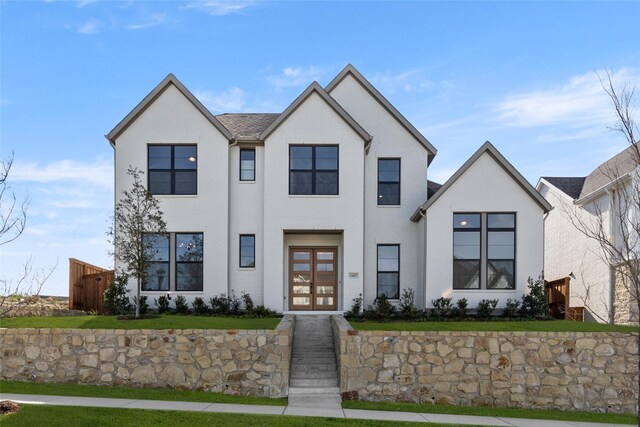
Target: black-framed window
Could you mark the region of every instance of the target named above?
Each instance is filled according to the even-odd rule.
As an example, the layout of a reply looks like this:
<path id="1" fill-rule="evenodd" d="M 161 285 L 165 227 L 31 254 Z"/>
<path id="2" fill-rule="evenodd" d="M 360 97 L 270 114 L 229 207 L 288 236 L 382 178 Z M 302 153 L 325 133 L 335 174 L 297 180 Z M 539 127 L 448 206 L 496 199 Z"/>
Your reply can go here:
<path id="1" fill-rule="evenodd" d="M 289 195 L 337 195 L 339 190 L 339 154 L 337 145 L 289 145 Z"/>
<path id="2" fill-rule="evenodd" d="M 141 291 L 169 291 L 170 265 L 169 253 L 170 239 L 169 234 L 143 234 L 142 239 L 143 249 L 151 261 L 148 263 L 146 271 L 142 281 Z"/>
<path id="3" fill-rule="evenodd" d="M 514 213 L 487 213 L 487 289 L 515 289 L 515 240 L 516 226 Z"/>
<path id="4" fill-rule="evenodd" d="M 378 205 L 400 205 L 400 171 L 401 163 L 399 158 L 378 158 Z"/>
<path id="5" fill-rule="evenodd" d="M 175 233 L 175 262 L 176 266 L 175 291 L 203 291 L 203 233 Z"/>
<path id="6" fill-rule="evenodd" d="M 240 181 L 255 181 L 255 149 L 240 149 Z"/>
<path id="7" fill-rule="evenodd" d="M 240 235 L 239 240 L 239 249 L 240 247 L 239 256 L 239 266 L 242 268 L 251 268 L 255 267 L 255 235 Z"/>
<path id="8" fill-rule="evenodd" d="M 197 195 L 197 145 L 148 145 L 148 189 L 151 194 L 158 195 Z"/>
<path id="9" fill-rule="evenodd" d="M 377 296 L 385 295 L 390 299 L 399 299 L 400 253 L 400 245 L 396 244 L 379 244 L 377 247 Z"/>
<path id="10" fill-rule="evenodd" d="M 453 289 L 480 289 L 481 251 L 481 240 L 482 218 L 481 213 L 461 213 L 453 215 Z"/>

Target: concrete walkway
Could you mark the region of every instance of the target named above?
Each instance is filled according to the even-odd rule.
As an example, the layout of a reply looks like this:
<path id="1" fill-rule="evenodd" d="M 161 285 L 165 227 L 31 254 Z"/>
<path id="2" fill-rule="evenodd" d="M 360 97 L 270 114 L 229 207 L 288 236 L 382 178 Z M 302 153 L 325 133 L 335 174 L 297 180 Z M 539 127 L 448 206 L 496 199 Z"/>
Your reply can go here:
<path id="1" fill-rule="evenodd" d="M 629 425 L 567 421 L 536 420 L 512 418 L 456 415 L 364 410 L 273 406 L 170 401 L 124 399 L 36 395 L 0 393 L 0 400 L 11 400 L 19 403 L 64 406 L 76 406 L 139 409 L 172 410 L 204 412 L 215 412 L 272 415 L 310 416 L 392 421 L 407 421 L 427 423 L 466 424 L 494 426 L 521 427 L 628 427 Z"/>

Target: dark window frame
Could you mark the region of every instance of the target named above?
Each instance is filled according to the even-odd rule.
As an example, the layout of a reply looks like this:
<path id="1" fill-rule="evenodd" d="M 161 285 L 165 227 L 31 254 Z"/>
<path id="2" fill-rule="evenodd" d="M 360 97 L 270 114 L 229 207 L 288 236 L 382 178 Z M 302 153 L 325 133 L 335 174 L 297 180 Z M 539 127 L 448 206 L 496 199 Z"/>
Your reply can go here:
<path id="1" fill-rule="evenodd" d="M 238 243 L 239 241 L 239 268 L 246 269 L 252 269 L 256 267 L 255 244 L 256 246 L 256 235 L 254 234 L 241 234 L 240 233 Z M 253 265 L 243 265 L 242 260 L 242 243 L 243 237 L 251 237 L 253 240 Z"/>
<path id="2" fill-rule="evenodd" d="M 197 144 L 147 144 L 147 189 L 151 194 L 160 196 L 171 195 L 198 195 L 198 148 Z M 171 147 L 171 165 L 169 169 L 149 168 L 149 156 L 151 147 Z M 195 151 L 196 165 L 195 169 L 176 169 L 175 164 L 175 147 L 194 147 Z M 176 193 L 175 187 L 176 179 L 176 171 L 181 172 L 189 171 L 195 173 L 195 191 L 192 193 Z M 151 192 L 151 172 L 170 172 L 171 176 L 170 189 L 170 193 L 155 193 Z"/>
<path id="3" fill-rule="evenodd" d="M 387 243 L 385 244 L 377 244 L 376 259 L 376 272 L 377 270 L 376 279 L 376 297 L 380 296 L 379 295 L 379 277 L 380 273 L 397 273 L 397 298 L 388 298 L 394 300 L 399 299 L 400 295 L 400 280 L 401 262 L 400 243 Z M 398 266 L 397 271 L 393 271 L 387 270 L 381 271 L 379 265 L 380 258 L 379 253 L 379 247 L 396 247 L 397 249 L 398 259 L 397 257 Z"/>
<path id="4" fill-rule="evenodd" d="M 401 158 L 397 157 L 382 157 L 378 159 L 377 168 L 378 166 L 377 179 L 377 206 L 400 206 L 402 202 L 401 195 Z M 380 161 L 398 161 L 398 181 L 380 181 Z M 381 203 L 380 194 L 380 184 L 398 184 L 398 203 Z"/>
<path id="5" fill-rule="evenodd" d="M 175 264 L 174 275 L 173 292 L 204 292 L 204 232 L 176 232 L 171 234 L 175 235 L 174 236 L 174 242 L 173 247 L 174 251 L 173 262 Z M 178 244 L 178 235 L 200 235 L 202 240 L 202 259 L 199 261 L 179 261 L 177 256 L 178 250 L 177 246 Z M 178 289 L 178 272 L 179 270 L 178 265 L 181 264 L 202 264 L 202 288 L 198 290 L 182 290 Z"/>
<path id="6" fill-rule="evenodd" d="M 241 148 L 239 152 L 239 180 L 245 182 L 252 182 L 256 181 L 256 152 L 255 148 Z M 253 153 L 253 157 L 252 161 L 253 163 L 253 167 L 252 169 L 253 175 L 251 179 L 243 179 L 242 174 L 243 171 L 242 166 L 242 153 L 245 152 L 251 152 Z"/>
<path id="7" fill-rule="evenodd" d="M 140 283 L 140 292 L 170 292 L 171 288 L 171 276 L 172 272 L 171 263 L 171 237 L 170 233 L 142 233 L 142 240 L 145 236 L 162 235 L 167 236 L 168 242 L 168 255 L 166 261 L 161 261 L 153 260 L 149 261 L 149 265 L 160 264 L 167 264 L 167 289 L 160 289 L 156 290 L 150 289 L 145 289 L 145 278 L 142 279 Z"/>
<path id="8" fill-rule="evenodd" d="M 485 289 L 490 290 L 516 290 L 516 275 L 517 247 L 516 243 L 517 239 L 517 212 L 487 212 L 486 215 L 487 219 L 486 224 L 486 256 Z M 489 258 L 489 232 L 513 232 L 513 259 L 499 258 Z M 513 262 L 513 280 L 512 287 L 506 288 L 488 288 L 489 280 L 489 264 L 491 261 L 504 262 Z M 489 227 L 489 215 L 513 215 L 513 228 L 505 227 Z"/>
<path id="9" fill-rule="evenodd" d="M 334 196 L 338 196 L 340 192 L 340 176 L 339 172 L 340 168 L 340 161 L 339 144 L 289 144 L 289 189 L 288 194 L 295 196 L 323 196 L 327 195 Z M 291 169 L 291 149 L 299 147 L 312 148 L 312 157 L 311 155 L 312 165 L 311 169 Z M 336 147 L 336 169 L 316 169 L 316 147 Z M 318 194 L 316 190 L 316 173 L 336 173 L 336 194 Z M 292 193 L 292 180 L 291 178 L 292 174 L 292 173 L 301 172 L 311 173 L 311 194 L 302 194 Z"/>
<path id="10" fill-rule="evenodd" d="M 482 286 L 483 244 L 484 244 L 482 231 L 483 225 L 483 215 L 479 212 L 453 212 L 453 235 L 452 256 L 453 264 L 452 277 L 453 281 L 452 285 L 452 289 L 457 290 L 481 290 Z M 455 257 L 455 232 L 473 232 L 479 234 L 479 259 L 465 259 L 457 260 Z M 458 262 L 468 262 L 471 261 L 477 262 L 479 266 L 478 275 L 478 287 L 474 288 L 461 288 L 455 287 L 455 264 Z M 479 227 L 467 228 L 457 228 L 455 225 L 455 215 L 478 215 L 480 220 Z"/>

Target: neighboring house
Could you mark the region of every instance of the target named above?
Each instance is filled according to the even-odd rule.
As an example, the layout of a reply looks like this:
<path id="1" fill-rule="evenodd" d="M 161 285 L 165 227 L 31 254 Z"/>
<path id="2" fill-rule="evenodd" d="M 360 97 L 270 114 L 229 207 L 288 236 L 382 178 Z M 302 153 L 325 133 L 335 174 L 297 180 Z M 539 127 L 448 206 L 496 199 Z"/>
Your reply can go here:
<path id="1" fill-rule="evenodd" d="M 207 298 L 222 293 L 247 291 L 257 303 L 281 311 L 346 311 L 361 293 L 367 305 L 381 293 L 396 301 L 405 289 L 414 289 L 421 309 L 440 296 L 467 297 L 472 305 L 482 298 L 518 298 L 527 291 L 526 279 L 540 275 L 543 265 L 543 214 L 551 207 L 490 143 L 485 143 L 443 187 L 427 180 L 427 168 L 436 155 L 436 148 L 350 64 L 325 88 L 314 82 L 281 114 L 212 114 L 171 74 L 106 136 L 115 150 L 115 188 L 117 196 L 132 183 L 126 171 L 130 164 L 145 171 L 150 192 L 159 199 L 170 232 L 165 236 L 151 236 L 159 251 L 141 292 L 152 299 L 167 292 Z"/>
<path id="2" fill-rule="evenodd" d="M 630 323 L 637 319 L 630 294 L 616 275 L 615 267 L 608 262 L 600 244 L 580 231 L 580 223 L 586 224 L 590 230 L 596 230 L 602 225 L 601 233 L 618 247 L 623 244 L 623 236 L 633 246 L 638 244 L 639 236 L 633 232 L 633 226 L 622 231 L 623 224 L 637 224 L 638 218 L 637 205 L 629 196 L 640 187 L 640 181 L 638 175 L 640 171 L 633 147 L 628 147 L 601 165 L 585 177 L 541 177 L 536 188 L 555 208 L 545 217 L 545 277 L 550 281 L 570 276 L 569 307 L 585 307 L 585 320 L 593 320 L 601 322 Z M 629 211 L 621 216 L 621 211 Z"/>

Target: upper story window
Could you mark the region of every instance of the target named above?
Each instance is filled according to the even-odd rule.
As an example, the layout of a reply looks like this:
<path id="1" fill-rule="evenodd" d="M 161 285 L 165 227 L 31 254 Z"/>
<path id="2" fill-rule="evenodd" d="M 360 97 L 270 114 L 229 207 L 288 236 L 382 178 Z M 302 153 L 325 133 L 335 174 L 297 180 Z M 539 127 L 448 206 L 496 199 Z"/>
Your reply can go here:
<path id="1" fill-rule="evenodd" d="M 391 158 L 387 159 L 380 158 L 378 161 L 378 205 L 400 205 L 400 159 L 396 158 L 392 159 Z"/>
<path id="2" fill-rule="evenodd" d="M 148 189 L 151 194 L 158 195 L 197 195 L 197 145 L 148 145 Z"/>
<path id="3" fill-rule="evenodd" d="M 338 165 L 338 146 L 332 145 L 291 145 L 289 148 L 289 195 L 337 195 L 339 190 L 338 182 L 339 178 Z"/>
<path id="4" fill-rule="evenodd" d="M 240 181 L 255 181 L 255 149 L 240 149 Z"/>

